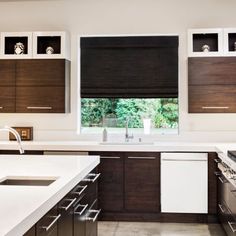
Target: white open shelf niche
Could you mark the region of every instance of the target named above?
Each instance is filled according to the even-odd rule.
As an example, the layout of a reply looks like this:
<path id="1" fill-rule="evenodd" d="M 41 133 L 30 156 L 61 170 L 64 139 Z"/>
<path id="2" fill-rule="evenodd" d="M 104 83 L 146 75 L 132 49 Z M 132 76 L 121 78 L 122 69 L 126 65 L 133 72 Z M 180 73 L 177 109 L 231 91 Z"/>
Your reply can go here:
<path id="1" fill-rule="evenodd" d="M 43 32 L 36 31 L 38 32 L 1 32 L 0 35 L 1 42 L 0 45 L 0 59 L 28 59 L 32 58 L 45 59 L 70 59 L 70 41 L 68 32 L 62 31 L 47 31 Z M 24 54 L 14 54 L 14 48 L 15 44 L 20 42 L 24 44 Z M 53 48 L 53 54 L 47 54 L 45 50 L 49 47 Z"/>
<path id="2" fill-rule="evenodd" d="M 236 28 L 204 28 L 202 29 L 189 29 L 188 32 L 188 56 L 191 57 L 202 57 L 223 56 L 236 56 L 236 45 L 234 47 L 234 43 L 236 44 Z M 203 52 L 202 50 L 202 46 L 207 44 L 210 48 L 209 52 Z"/>

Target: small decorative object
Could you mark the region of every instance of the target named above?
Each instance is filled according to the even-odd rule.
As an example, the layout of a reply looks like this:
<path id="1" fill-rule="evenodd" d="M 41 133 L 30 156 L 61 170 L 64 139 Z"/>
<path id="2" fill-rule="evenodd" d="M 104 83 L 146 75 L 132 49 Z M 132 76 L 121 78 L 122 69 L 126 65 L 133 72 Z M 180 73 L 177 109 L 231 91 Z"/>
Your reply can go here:
<path id="1" fill-rule="evenodd" d="M 202 51 L 205 52 L 209 52 L 210 50 L 210 46 L 208 45 L 203 45 L 202 47 Z"/>
<path id="2" fill-rule="evenodd" d="M 24 54 L 24 50 L 25 48 L 23 43 L 19 42 L 15 44 L 14 49 L 14 54 L 19 55 Z"/>
<path id="3" fill-rule="evenodd" d="M 234 42 L 234 51 L 236 51 L 236 42 Z"/>
<path id="4" fill-rule="evenodd" d="M 46 48 L 46 54 L 53 54 L 54 52 L 54 51 L 53 47 L 49 46 Z"/>

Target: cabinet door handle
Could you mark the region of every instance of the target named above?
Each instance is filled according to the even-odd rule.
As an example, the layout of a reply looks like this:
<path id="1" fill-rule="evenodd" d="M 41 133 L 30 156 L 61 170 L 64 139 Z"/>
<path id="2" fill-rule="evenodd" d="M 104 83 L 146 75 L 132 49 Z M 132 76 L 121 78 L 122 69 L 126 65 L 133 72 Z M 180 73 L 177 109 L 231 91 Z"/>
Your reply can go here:
<path id="1" fill-rule="evenodd" d="M 120 157 L 116 156 L 118 157 L 114 156 L 100 156 L 101 159 L 120 159 L 122 157 Z"/>
<path id="2" fill-rule="evenodd" d="M 2 105 L 1 107 L 0 105 L 0 109 L 3 109 Z"/>
<path id="3" fill-rule="evenodd" d="M 227 181 L 222 179 L 222 177 L 218 177 L 218 178 L 222 184 L 228 183 L 227 182 Z"/>
<path id="4" fill-rule="evenodd" d="M 70 208 L 77 199 L 78 198 L 73 198 L 75 199 L 66 199 L 67 201 L 71 201 L 70 202 L 67 206 L 61 207 L 60 208 L 65 210 L 66 211 Z"/>
<path id="5" fill-rule="evenodd" d="M 229 222 L 228 220 L 228 224 L 232 232 L 235 233 L 236 231 L 236 229 L 232 226 L 236 224 L 235 222 Z"/>
<path id="6" fill-rule="evenodd" d="M 94 217 L 90 217 L 88 216 L 87 215 L 86 220 L 95 222 L 97 219 L 101 211 L 101 209 L 97 210 L 91 210 L 93 209 L 89 210 L 89 213 L 96 213 Z"/>
<path id="7" fill-rule="evenodd" d="M 29 110 L 33 110 L 37 109 L 42 110 L 50 110 L 53 108 L 50 106 L 27 106 L 28 111 Z"/>
<path id="8" fill-rule="evenodd" d="M 55 219 L 47 226 L 41 226 L 40 228 L 44 229 L 45 231 L 49 231 L 52 226 L 56 223 L 61 216 L 61 214 L 56 215 L 58 216 L 50 216 L 48 217 Z"/>
<path id="9" fill-rule="evenodd" d="M 78 192 L 76 191 L 72 193 L 75 194 L 80 195 L 84 192 L 88 185 L 84 185 L 86 186 L 77 186 L 79 187 L 75 190 L 80 189 L 82 189 Z"/>
<path id="10" fill-rule="evenodd" d="M 87 209 L 88 205 L 89 204 L 84 205 L 80 205 L 80 203 L 76 208 L 76 209 L 80 207 L 83 207 L 81 211 L 80 212 L 74 211 L 74 214 L 82 215 L 85 210 Z"/>
<path id="11" fill-rule="evenodd" d="M 218 204 L 219 207 L 222 213 L 224 213 L 225 212 L 222 205 L 220 204 Z"/>
<path id="12" fill-rule="evenodd" d="M 220 163 L 222 161 L 219 159 L 214 159 L 215 164 L 216 163 Z"/>
<path id="13" fill-rule="evenodd" d="M 216 171 L 213 173 L 217 176 L 221 176 L 221 172 L 217 171 Z"/>
<path id="14" fill-rule="evenodd" d="M 81 181 L 91 182 L 95 182 L 101 174 L 101 173 L 96 174 L 92 173 L 90 175 L 89 173 L 87 177 L 95 177 L 93 178 L 89 179 L 91 178 L 86 178 Z"/>
<path id="15" fill-rule="evenodd" d="M 137 157 L 133 156 L 129 156 L 128 159 L 134 159 L 147 160 L 153 160 L 157 158 L 155 157 L 141 157 L 135 156 Z"/>
<path id="16" fill-rule="evenodd" d="M 202 109 L 229 109 L 229 107 L 227 106 L 202 106 Z"/>

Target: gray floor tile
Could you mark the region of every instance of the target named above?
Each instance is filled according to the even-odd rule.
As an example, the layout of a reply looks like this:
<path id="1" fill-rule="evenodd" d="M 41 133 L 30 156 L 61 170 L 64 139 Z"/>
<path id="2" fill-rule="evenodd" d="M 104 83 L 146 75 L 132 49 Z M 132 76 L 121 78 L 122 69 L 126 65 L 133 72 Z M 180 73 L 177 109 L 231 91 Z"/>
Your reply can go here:
<path id="1" fill-rule="evenodd" d="M 99 222 L 98 227 L 98 236 L 225 236 L 225 235 L 219 224 L 209 224 L 211 225 L 203 224 L 187 224 L 165 223 L 154 223 L 132 222 Z"/>

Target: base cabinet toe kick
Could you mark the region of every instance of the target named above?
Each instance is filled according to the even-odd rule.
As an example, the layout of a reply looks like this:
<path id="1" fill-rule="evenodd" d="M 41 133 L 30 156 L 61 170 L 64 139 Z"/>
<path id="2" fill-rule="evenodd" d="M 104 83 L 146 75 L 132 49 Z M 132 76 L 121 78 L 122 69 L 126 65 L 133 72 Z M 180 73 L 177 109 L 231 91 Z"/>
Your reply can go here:
<path id="1" fill-rule="evenodd" d="M 28 231 L 23 236 L 89 236 L 97 236 L 97 220 L 101 211 L 98 206 L 97 183 L 100 175 L 95 169 L 91 172 L 79 183 L 57 204 L 49 211 Z"/>

